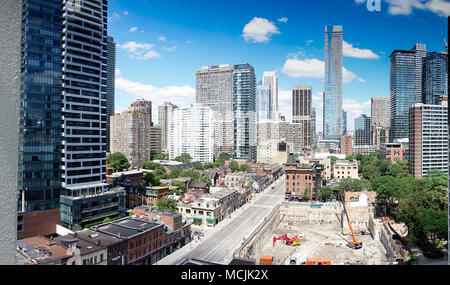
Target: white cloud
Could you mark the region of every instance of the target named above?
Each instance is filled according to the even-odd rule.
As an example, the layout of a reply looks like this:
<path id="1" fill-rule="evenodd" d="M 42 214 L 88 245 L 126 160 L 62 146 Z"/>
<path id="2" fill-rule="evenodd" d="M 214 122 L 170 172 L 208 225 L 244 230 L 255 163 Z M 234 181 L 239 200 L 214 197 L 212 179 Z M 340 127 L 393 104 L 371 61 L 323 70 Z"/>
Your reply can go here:
<path id="1" fill-rule="evenodd" d="M 173 46 L 171 47 L 163 47 L 162 49 L 169 52 L 175 52 L 177 48 L 177 46 Z"/>
<path id="2" fill-rule="evenodd" d="M 288 18 L 286 17 L 282 17 L 277 19 L 279 21 L 277 22 L 287 23 L 288 22 Z"/>
<path id="3" fill-rule="evenodd" d="M 166 41 L 166 38 L 164 36 L 160 36 L 158 39 L 158 41 Z"/>
<path id="4" fill-rule="evenodd" d="M 324 78 L 325 73 L 325 62 L 314 58 L 310 59 L 306 58 L 307 59 L 302 60 L 295 58 L 290 58 L 292 59 L 287 59 L 281 71 L 283 73 L 290 77 L 297 78 Z M 350 71 L 343 67 L 343 83 L 349 83 L 356 79 L 361 82 L 364 82 L 363 79 L 359 78 L 356 74 Z"/>
<path id="5" fill-rule="evenodd" d="M 388 13 L 392 15 L 410 15 L 413 11 L 415 9 L 433 12 L 434 13 L 442 17 L 447 17 L 450 13 L 450 2 L 447 0 L 384 0 L 388 5 Z M 355 2 L 359 4 L 366 3 L 366 0 L 355 0 Z"/>
<path id="6" fill-rule="evenodd" d="M 151 85 L 145 84 L 138 82 L 131 81 L 124 78 L 118 77 L 115 81 L 115 85 L 116 89 L 128 94 L 143 98 L 146 100 L 152 101 L 153 114 L 157 114 L 158 106 L 165 102 L 170 102 L 180 106 L 188 104 L 190 102 L 195 103 L 195 88 L 187 85 L 181 86 L 156 87 Z"/>
<path id="7" fill-rule="evenodd" d="M 127 11 L 122 12 L 125 14 L 123 15 L 129 15 L 129 12 Z"/>
<path id="8" fill-rule="evenodd" d="M 189 40 L 187 40 L 186 43 L 191 44 L 193 44 L 193 41 Z"/>
<path id="9" fill-rule="evenodd" d="M 343 102 L 343 108 L 347 113 L 347 129 L 350 130 L 354 130 L 354 120 L 362 114 L 368 114 L 366 115 L 370 116 L 371 101 L 369 100 L 362 102 L 352 99 L 345 99 L 344 97 Z"/>
<path id="10" fill-rule="evenodd" d="M 138 30 L 138 27 L 133 27 L 129 29 L 129 32 L 134 32 Z"/>
<path id="11" fill-rule="evenodd" d="M 130 57 L 135 59 L 144 60 L 157 57 L 160 57 L 160 54 L 152 49 L 154 45 L 146 43 L 127 42 L 119 46 L 120 48 L 126 50 L 129 54 Z"/>
<path id="12" fill-rule="evenodd" d="M 121 18 L 119 14 L 115 12 L 111 14 L 108 19 L 108 22 L 112 22 L 116 20 L 119 20 Z"/>
<path id="13" fill-rule="evenodd" d="M 120 69 L 118 68 L 116 68 L 115 71 L 115 75 L 116 77 L 121 75 L 122 73 Z"/>
<path id="14" fill-rule="evenodd" d="M 246 24 L 243 30 L 243 36 L 246 41 L 253 41 L 254 43 L 265 42 L 270 42 L 270 37 L 274 34 L 280 34 L 278 28 L 270 21 L 264 18 L 255 17 L 247 24 Z"/>
<path id="15" fill-rule="evenodd" d="M 349 57 L 359 58 L 368 59 L 377 59 L 381 57 L 372 51 L 368 49 L 360 49 L 355 47 L 354 48 L 352 44 L 350 44 L 345 41 L 343 43 L 343 55 Z"/>

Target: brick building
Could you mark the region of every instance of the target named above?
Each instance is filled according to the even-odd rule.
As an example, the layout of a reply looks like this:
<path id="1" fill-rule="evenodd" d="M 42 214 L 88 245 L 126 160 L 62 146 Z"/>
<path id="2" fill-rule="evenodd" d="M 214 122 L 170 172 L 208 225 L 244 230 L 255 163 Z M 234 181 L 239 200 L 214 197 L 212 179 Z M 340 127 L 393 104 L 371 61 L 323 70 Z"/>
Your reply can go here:
<path id="1" fill-rule="evenodd" d="M 308 199 L 314 199 L 320 190 L 321 188 L 324 168 L 323 165 L 317 164 L 301 164 L 297 162 L 293 154 L 289 154 L 288 160 L 285 165 L 285 170 L 286 174 L 285 181 L 285 194 L 286 194 L 285 198 L 288 200 L 293 200 L 300 201 L 305 200 L 304 194 L 308 195 Z"/>

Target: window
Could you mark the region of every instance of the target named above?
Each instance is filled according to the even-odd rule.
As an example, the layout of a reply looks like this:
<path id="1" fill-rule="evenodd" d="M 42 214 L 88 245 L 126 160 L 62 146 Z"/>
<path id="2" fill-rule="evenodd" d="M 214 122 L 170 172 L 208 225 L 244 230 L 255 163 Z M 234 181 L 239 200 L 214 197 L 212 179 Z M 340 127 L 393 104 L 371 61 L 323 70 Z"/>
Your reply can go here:
<path id="1" fill-rule="evenodd" d="M 104 254 L 100 254 L 100 262 L 103 262 L 104 258 Z"/>

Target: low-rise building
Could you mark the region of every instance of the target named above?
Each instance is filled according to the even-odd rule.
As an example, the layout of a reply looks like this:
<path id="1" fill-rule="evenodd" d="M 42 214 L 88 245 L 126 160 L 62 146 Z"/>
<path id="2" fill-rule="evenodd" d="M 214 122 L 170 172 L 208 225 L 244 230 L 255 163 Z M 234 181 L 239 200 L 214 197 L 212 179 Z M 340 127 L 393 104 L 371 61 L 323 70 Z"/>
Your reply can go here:
<path id="1" fill-rule="evenodd" d="M 204 182 L 192 182 L 188 185 L 187 190 L 189 191 L 201 193 L 209 193 L 210 191 L 210 187 L 208 183 Z"/>
<path id="2" fill-rule="evenodd" d="M 108 185 L 116 186 L 117 181 L 118 182 L 129 182 L 133 184 L 144 184 L 143 177 L 144 172 L 139 170 L 131 170 L 129 171 L 117 172 L 106 175 L 106 180 Z"/>
<path id="3" fill-rule="evenodd" d="M 290 201 L 293 200 L 300 201 L 314 199 L 321 189 L 323 172 L 323 165 L 317 164 L 300 164 L 295 158 L 293 154 L 290 154 L 287 161 L 285 165 L 285 170 L 286 174 L 285 181 L 285 198 Z"/>
<path id="4" fill-rule="evenodd" d="M 61 245 L 70 249 L 75 254 L 71 258 L 67 260 L 67 265 L 107 265 L 107 249 L 104 245 L 99 242 L 94 243 L 74 237 L 74 235 L 68 234 L 70 235 L 60 236 L 55 238 L 52 240 Z"/>
<path id="5" fill-rule="evenodd" d="M 346 160 L 337 160 L 334 165 L 333 168 L 333 178 L 337 181 L 339 181 L 346 178 L 359 179 L 358 172 L 358 161 L 355 160 L 351 162 Z"/>
<path id="6" fill-rule="evenodd" d="M 68 260 L 76 254 L 68 248 L 53 241 L 47 238 L 40 236 L 36 236 L 17 241 L 17 249 L 16 260 L 18 265 L 66 265 Z"/>
<path id="7" fill-rule="evenodd" d="M 380 150 L 380 157 L 381 159 L 390 160 L 392 164 L 397 163 L 395 162 L 406 160 L 408 153 L 409 148 L 403 144 L 401 143 L 386 143 L 381 145 Z"/>
<path id="8" fill-rule="evenodd" d="M 376 149 L 377 150 L 375 145 L 356 145 L 352 147 L 352 154 L 357 154 L 368 155 L 376 153 Z"/>

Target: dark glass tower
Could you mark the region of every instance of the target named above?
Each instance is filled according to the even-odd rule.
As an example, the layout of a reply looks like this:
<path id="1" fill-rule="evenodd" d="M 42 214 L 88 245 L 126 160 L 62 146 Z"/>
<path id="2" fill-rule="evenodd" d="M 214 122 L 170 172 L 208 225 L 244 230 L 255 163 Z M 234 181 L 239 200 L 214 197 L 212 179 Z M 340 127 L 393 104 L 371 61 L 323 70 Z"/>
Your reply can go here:
<path id="1" fill-rule="evenodd" d="M 106 103 L 107 101 L 106 118 L 107 122 L 106 139 L 106 152 L 110 153 L 110 117 L 115 115 L 115 77 L 116 55 L 116 44 L 113 37 L 108 36 L 107 55 L 107 98 Z"/>
<path id="2" fill-rule="evenodd" d="M 19 212 L 26 212 L 58 208 L 61 187 L 62 135 L 62 115 L 61 111 L 62 77 L 61 49 L 62 43 L 62 0 L 23 0 L 22 27 L 21 97 L 19 156 L 19 193 L 18 206 Z"/>
<path id="3" fill-rule="evenodd" d="M 436 99 L 442 96 L 448 96 L 448 80 L 447 65 L 448 63 L 447 54 L 443 52 L 439 53 L 435 52 L 430 52 L 424 60 L 423 67 L 423 95 L 422 102 L 425 104 L 429 104 L 433 105 L 436 104 Z"/>

